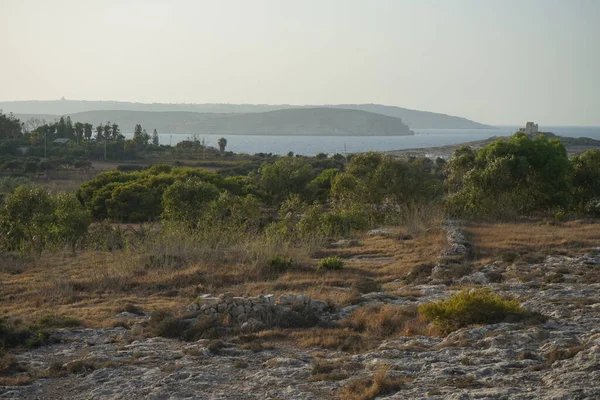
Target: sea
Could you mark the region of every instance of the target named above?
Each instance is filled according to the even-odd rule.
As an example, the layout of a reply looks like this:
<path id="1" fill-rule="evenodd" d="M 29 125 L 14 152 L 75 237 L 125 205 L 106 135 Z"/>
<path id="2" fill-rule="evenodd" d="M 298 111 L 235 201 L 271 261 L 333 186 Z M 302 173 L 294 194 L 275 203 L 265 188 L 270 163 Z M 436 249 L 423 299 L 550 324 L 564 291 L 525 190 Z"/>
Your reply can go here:
<path id="1" fill-rule="evenodd" d="M 228 140 L 226 150 L 238 153 L 254 154 L 259 153 L 270 153 L 282 155 L 292 152 L 296 154 L 310 156 L 320 153 L 334 154 L 355 153 L 371 151 L 389 151 L 416 148 L 436 147 L 486 139 L 496 136 L 509 136 L 518 130 L 518 126 L 499 126 L 488 129 L 413 129 L 415 136 L 315 136 L 263 135 L 195 135 L 199 140 L 203 140 L 207 146 L 218 147 L 217 141 L 220 137 L 224 137 Z M 540 126 L 540 131 L 553 133 L 561 136 L 576 137 L 586 137 L 600 140 L 600 126 Z M 182 134 L 159 133 L 159 143 L 166 145 L 174 145 L 181 141 L 190 140 L 192 135 Z M 132 133 L 125 135 L 131 137 Z"/>

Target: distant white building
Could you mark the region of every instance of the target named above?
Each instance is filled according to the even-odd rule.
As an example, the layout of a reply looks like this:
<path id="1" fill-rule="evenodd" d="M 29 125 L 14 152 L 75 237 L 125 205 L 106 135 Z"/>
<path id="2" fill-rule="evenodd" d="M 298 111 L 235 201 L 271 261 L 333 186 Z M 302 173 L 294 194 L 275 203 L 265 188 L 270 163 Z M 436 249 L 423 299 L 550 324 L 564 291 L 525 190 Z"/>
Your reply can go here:
<path id="1" fill-rule="evenodd" d="M 519 131 L 529 135 L 530 134 L 538 133 L 538 124 L 536 124 L 533 122 L 527 122 L 525 128 L 520 128 Z"/>

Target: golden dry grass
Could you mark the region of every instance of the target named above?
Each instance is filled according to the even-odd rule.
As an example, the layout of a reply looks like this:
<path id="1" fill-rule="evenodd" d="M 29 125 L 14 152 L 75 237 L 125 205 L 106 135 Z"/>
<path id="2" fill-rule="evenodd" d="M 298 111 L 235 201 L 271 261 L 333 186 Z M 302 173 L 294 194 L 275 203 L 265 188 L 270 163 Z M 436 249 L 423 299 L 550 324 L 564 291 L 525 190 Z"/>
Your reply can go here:
<path id="1" fill-rule="evenodd" d="M 598 246 L 600 242 L 600 227 L 598 223 L 578 221 L 572 221 L 555 225 L 526 222 L 522 223 L 473 223 L 466 226 L 467 233 L 471 236 L 475 250 L 475 255 L 482 263 L 486 263 L 497 260 L 532 262 L 541 262 L 547 255 L 580 255 Z"/>
<path id="2" fill-rule="evenodd" d="M 318 251 L 343 258 L 347 266 L 341 271 L 316 271 L 317 258 L 310 258 L 311 248 L 287 249 L 297 264 L 284 274 L 264 275 L 261 265 L 249 265 L 230 259 L 196 262 L 176 268 L 147 268 L 147 254 L 125 250 L 109 252 L 87 250 L 73 254 L 66 252 L 45 252 L 39 260 L 26 262 L 16 270 L 6 267 L 5 261 L 0 260 L 0 278 L 1 286 L 0 309 L 3 315 L 18 317 L 26 321 L 33 321 L 51 313 L 59 317 L 66 316 L 77 318 L 92 327 L 109 326 L 117 322 L 113 317 L 128 303 L 136 305 L 146 312 L 162 309 L 181 310 L 199 294 L 231 292 L 237 295 L 300 293 L 338 305 L 352 304 L 358 297 L 357 287 L 371 287 L 404 277 L 415 264 L 434 261 L 446 243 L 441 229 L 410 240 L 373 236 L 362 237 L 358 246 L 348 248 L 322 249 Z"/>
<path id="3" fill-rule="evenodd" d="M 381 395 L 392 394 L 402 389 L 405 384 L 412 379 L 401 376 L 392 376 L 388 368 L 381 368 L 374 373 L 371 377 L 358 378 L 350 381 L 341 388 L 338 393 L 339 400 L 371 400 Z"/>
<path id="4" fill-rule="evenodd" d="M 375 347 L 386 339 L 401 336 L 426 335 L 436 335 L 441 332 L 432 326 L 424 319 L 419 316 L 415 306 L 387 305 L 381 305 L 360 307 L 348 317 L 339 321 L 335 328 L 315 328 L 291 333 L 299 347 L 312 348 L 317 347 L 327 349 L 350 352 L 361 352 Z"/>

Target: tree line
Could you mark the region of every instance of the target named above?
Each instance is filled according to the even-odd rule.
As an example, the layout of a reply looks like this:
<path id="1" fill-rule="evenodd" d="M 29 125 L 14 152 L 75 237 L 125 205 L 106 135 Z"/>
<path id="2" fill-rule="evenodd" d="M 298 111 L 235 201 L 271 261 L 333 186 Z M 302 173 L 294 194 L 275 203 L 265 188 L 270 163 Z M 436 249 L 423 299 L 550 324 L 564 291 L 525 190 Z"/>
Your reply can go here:
<path id="1" fill-rule="evenodd" d="M 230 238 L 251 233 L 291 241 L 345 236 L 377 226 L 402 223 L 418 213 L 424 216 L 442 210 L 447 216 L 471 219 L 503 219 L 521 216 L 542 216 L 560 219 L 577 215 L 600 216 L 600 150 L 589 150 L 570 159 L 560 141 L 542 136 L 533 138 L 518 132 L 507 140 L 498 140 L 478 151 L 467 147 L 458 148 L 448 162 L 419 158 L 400 159 L 377 153 L 356 154 L 347 162 L 330 157 L 308 158 L 291 155 L 267 161 L 245 174 L 229 174 L 226 170 L 211 172 L 202 169 L 156 165 L 137 171 L 107 171 L 85 183 L 67 199 L 55 199 L 46 191 L 24 186 L 7 195 L 0 209 L 0 246 L 6 250 L 43 247 L 48 243 L 60 242 L 75 246 L 85 237 L 83 226 L 91 221 L 136 222 L 160 221 L 164 224 L 176 224 L 177 230 L 209 238 L 226 235 Z M 51 232 L 42 240 L 41 231 Z"/>

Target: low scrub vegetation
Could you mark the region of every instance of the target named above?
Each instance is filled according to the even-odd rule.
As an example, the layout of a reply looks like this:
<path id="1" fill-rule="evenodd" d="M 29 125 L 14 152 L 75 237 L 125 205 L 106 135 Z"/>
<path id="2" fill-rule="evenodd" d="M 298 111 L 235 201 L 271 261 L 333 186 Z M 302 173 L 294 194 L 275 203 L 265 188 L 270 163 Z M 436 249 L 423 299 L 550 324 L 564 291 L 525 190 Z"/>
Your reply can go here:
<path id="1" fill-rule="evenodd" d="M 35 348 L 46 344 L 52 341 L 52 332 L 60 328 L 69 328 L 81 325 L 81 321 L 70 317 L 60 317 L 52 315 L 47 315 L 37 319 L 32 324 L 24 324 L 20 319 L 0 318 L 0 353 L 5 350 L 18 347 Z"/>
<path id="2" fill-rule="evenodd" d="M 531 317 L 532 313 L 523 308 L 516 299 L 504 299 L 489 289 L 470 289 L 452 295 L 447 299 L 424 304 L 419 307 L 419 313 L 425 318 L 429 319 L 444 332 L 450 332 L 469 325 L 478 324 L 489 324 L 503 322 L 514 322 L 524 320 Z"/>
<path id="3" fill-rule="evenodd" d="M 388 368 L 379 368 L 372 376 L 368 377 L 352 379 L 340 389 L 338 395 L 341 400 L 372 400 L 379 396 L 382 396 L 398 392 L 410 379 L 403 376 L 394 376 Z"/>
<path id="4" fill-rule="evenodd" d="M 342 270 L 344 266 L 344 264 L 343 260 L 338 257 L 329 257 L 321 259 L 320 259 L 317 266 L 318 269 L 327 270 Z"/>

